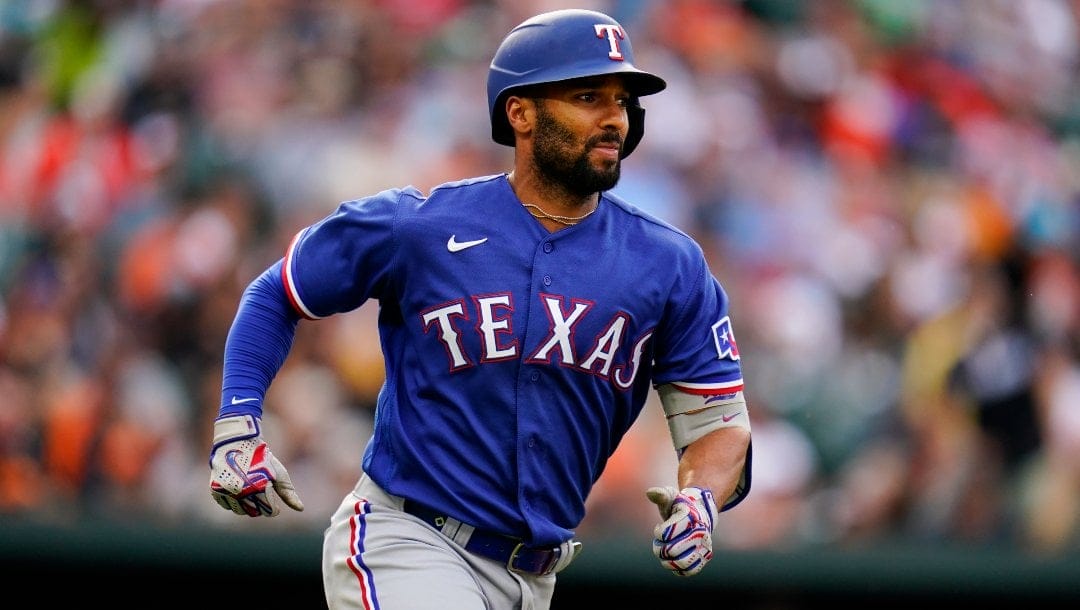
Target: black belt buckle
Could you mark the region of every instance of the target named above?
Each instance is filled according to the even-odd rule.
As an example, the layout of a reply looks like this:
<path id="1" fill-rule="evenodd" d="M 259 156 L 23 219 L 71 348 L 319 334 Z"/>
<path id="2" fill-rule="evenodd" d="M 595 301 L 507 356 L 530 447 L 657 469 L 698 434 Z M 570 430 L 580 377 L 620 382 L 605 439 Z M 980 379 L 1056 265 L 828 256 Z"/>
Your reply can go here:
<path id="1" fill-rule="evenodd" d="M 519 542 L 511 552 L 507 562 L 507 569 L 514 572 L 544 576 L 552 573 L 561 556 L 562 551 L 561 547 L 550 549 L 528 549 L 523 542 Z M 521 565 L 522 559 L 530 565 Z M 535 565 L 539 561 L 539 565 Z"/>

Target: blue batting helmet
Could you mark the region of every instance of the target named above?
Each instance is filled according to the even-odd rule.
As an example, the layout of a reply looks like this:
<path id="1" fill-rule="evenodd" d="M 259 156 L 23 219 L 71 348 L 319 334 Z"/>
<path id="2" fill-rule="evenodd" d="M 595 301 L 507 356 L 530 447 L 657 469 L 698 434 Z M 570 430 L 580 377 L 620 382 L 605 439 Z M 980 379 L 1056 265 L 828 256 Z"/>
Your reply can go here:
<path id="1" fill-rule="evenodd" d="M 623 76 L 633 98 L 628 110 L 629 128 L 621 153 L 622 158 L 628 156 L 641 140 L 644 130 L 644 109 L 638 105 L 638 97 L 662 91 L 666 86 L 664 79 L 635 67 L 629 34 L 614 18 L 599 12 L 580 9 L 566 9 L 539 14 L 519 24 L 503 39 L 490 64 L 487 82 L 487 92 L 493 140 L 499 144 L 514 146 L 515 138 L 506 116 L 504 105 L 512 90 L 525 86 L 584 77 L 615 74 Z"/>

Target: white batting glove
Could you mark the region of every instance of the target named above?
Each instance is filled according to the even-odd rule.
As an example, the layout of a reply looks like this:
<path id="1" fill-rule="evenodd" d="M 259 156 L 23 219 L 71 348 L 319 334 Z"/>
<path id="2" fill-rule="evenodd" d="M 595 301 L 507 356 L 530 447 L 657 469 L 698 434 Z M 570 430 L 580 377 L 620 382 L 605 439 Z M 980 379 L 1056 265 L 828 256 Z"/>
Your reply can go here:
<path id="1" fill-rule="evenodd" d="M 658 506 L 662 522 L 654 528 L 653 553 L 665 568 L 680 576 L 692 576 L 700 572 L 713 556 L 711 535 L 716 517 L 717 509 L 711 490 L 694 487 L 689 487 L 679 490 L 673 487 L 651 487 L 646 493 L 649 500 Z"/>
<path id="2" fill-rule="evenodd" d="M 210 484 L 211 496 L 220 506 L 235 513 L 252 517 L 277 515 L 281 512 L 280 505 L 282 501 L 295 511 L 302 511 L 304 506 L 292 483 L 287 471 L 261 438 L 260 420 L 251 415 L 237 415 L 218 418 L 214 424 L 214 441 L 210 456 L 211 479 Z"/>

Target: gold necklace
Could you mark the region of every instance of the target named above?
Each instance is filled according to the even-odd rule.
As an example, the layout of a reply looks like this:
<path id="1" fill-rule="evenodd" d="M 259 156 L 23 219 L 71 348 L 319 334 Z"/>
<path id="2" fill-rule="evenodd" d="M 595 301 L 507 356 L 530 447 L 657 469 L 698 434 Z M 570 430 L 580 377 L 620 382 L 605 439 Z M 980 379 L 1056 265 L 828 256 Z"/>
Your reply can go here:
<path id="1" fill-rule="evenodd" d="M 522 205 L 526 207 L 531 215 L 540 219 L 548 219 L 566 226 L 572 226 L 577 224 L 595 212 L 598 206 L 586 213 L 580 216 L 575 217 L 571 216 L 562 216 L 550 214 L 543 210 L 539 206 L 532 204 L 523 202 Z"/>

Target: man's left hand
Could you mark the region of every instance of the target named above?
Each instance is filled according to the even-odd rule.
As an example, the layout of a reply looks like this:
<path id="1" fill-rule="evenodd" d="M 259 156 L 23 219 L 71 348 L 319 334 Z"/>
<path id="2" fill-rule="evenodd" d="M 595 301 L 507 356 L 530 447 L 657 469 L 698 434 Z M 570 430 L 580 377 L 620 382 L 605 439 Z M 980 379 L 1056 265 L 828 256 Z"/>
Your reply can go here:
<path id="1" fill-rule="evenodd" d="M 665 568 L 680 576 L 691 576 L 700 572 L 713 556 L 711 536 L 716 518 L 717 509 L 711 490 L 694 487 L 689 487 L 678 490 L 673 487 L 652 487 L 646 493 L 648 499 L 658 506 L 662 522 L 654 528 L 653 553 Z"/>

